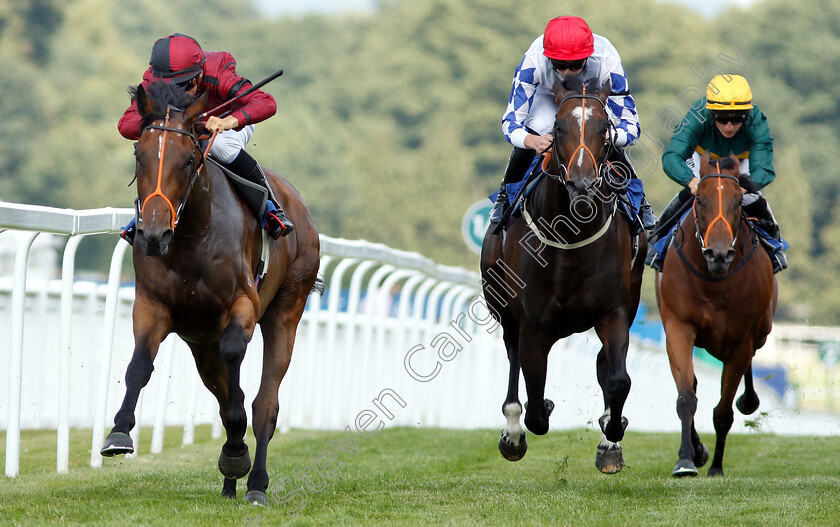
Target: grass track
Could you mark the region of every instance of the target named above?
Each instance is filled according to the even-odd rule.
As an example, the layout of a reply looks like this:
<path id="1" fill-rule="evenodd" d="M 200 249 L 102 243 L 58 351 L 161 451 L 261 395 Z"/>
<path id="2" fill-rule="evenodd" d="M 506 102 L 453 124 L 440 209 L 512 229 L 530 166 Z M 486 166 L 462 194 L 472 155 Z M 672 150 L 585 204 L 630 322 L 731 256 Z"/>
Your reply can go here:
<path id="1" fill-rule="evenodd" d="M 331 442 L 348 443 L 345 432 L 294 431 L 274 437 L 269 452 L 269 471 L 273 486 L 287 476 L 291 481 L 275 488 L 275 501 L 265 509 L 221 498 L 221 476 L 215 466 L 222 440 L 211 440 L 209 427 L 199 427 L 193 446 L 180 447 L 180 430 L 168 429 L 163 454 L 149 455 L 150 430 L 142 430 L 140 457 L 106 459 L 103 469 L 88 468 L 90 432 L 74 431 L 71 435 L 71 473 L 55 474 L 55 432 L 23 432 L 20 477 L 0 479 L 0 525 L 86 524 L 91 525 L 491 525 L 647 526 L 684 525 L 699 526 L 840 525 L 840 438 L 787 437 L 753 433 L 730 435 L 724 462 L 725 478 L 704 477 L 677 480 L 668 476 L 676 459 L 678 435 L 629 433 L 623 443 L 627 467 L 617 476 L 601 475 L 593 465 L 598 434 L 586 430 L 556 431 L 542 438 L 529 434 L 529 454 L 515 464 L 503 460 L 497 451 L 498 430 L 461 431 L 433 429 L 387 428 L 373 439 L 354 435 L 359 450 L 354 456 Z M 298 474 L 308 469 L 316 490 L 308 489 L 305 506 L 292 518 L 292 511 L 303 504 L 300 492 L 284 504 L 279 499 L 303 485 Z M 314 474 L 317 455 L 327 449 L 337 456 L 326 468 L 339 473 L 329 480 Z M 0 458 L 5 459 L 5 435 L 0 432 Z M 701 437 L 712 449 L 713 437 L 708 434 Z M 245 494 L 245 482 L 239 481 L 239 497 Z"/>

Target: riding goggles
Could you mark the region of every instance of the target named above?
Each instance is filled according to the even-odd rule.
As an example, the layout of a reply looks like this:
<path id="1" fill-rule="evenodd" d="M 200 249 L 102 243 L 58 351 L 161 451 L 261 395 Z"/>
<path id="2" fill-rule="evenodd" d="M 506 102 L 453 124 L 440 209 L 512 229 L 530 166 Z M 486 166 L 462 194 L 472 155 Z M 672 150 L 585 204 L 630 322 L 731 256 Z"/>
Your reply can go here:
<path id="1" fill-rule="evenodd" d="M 731 123 L 735 125 L 743 123 L 746 119 L 749 112 L 745 111 L 712 111 L 711 114 L 716 123 L 724 124 Z"/>
<path id="2" fill-rule="evenodd" d="M 587 58 L 575 60 L 567 60 L 549 59 L 552 65 L 552 68 L 557 71 L 565 71 L 569 70 L 574 71 L 580 71 L 584 68 Z"/>

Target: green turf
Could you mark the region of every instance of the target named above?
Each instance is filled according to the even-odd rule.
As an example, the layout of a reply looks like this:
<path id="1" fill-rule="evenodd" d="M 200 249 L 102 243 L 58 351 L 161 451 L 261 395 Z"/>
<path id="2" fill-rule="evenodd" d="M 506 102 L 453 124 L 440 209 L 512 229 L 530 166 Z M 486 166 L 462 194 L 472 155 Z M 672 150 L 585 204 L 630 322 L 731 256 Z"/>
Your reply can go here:
<path id="1" fill-rule="evenodd" d="M 106 459 L 102 469 L 88 468 L 90 432 L 72 432 L 70 474 L 55 474 L 55 432 L 23 432 L 20 477 L 0 479 L 0 525 L 88 524 L 93 525 L 502 525 L 637 526 L 840 525 L 840 438 L 783 437 L 757 433 L 733 434 L 728 441 L 723 478 L 705 477 L 674 479 L 669 475 L 676 459 L 679 437 L 675 434 L 646 434 L 629 432 L 623 443 L 627 465 L 619 475 L 601 475 L 593 465 L 599 434 L 582 430 L 553 432 L 541 438 L 529 434 L 529 451 L 523 460 L 513 463 L 503 460 L 497 450 L 498 431 L 466 431 L 404 428 L 386 429 L 371 439 L 354 434 L 358 451 L 353 455 L 335 444 L 348 444 L 345 432 L 294 431 L 274 437 L 269 452 L 269 470 L 274 491 L 272 504 L 263 508 L 220 497 L 221 476 L 215 467 L 222 440 L 211 440 L 209 427 L 198 428 L 195 446 L 180 447 L 180 430 L 169 428 L 163 454 L 149 455 L 150 430 L 142 430 L 140 457 Z M 338 473 L 328 480 L 315 473 L 318 454 L 330 450 L 336 458 L 322 467 Z M 310 468 L 310 489 L 296 475 Z M 5 437 L 0 432 L 0 458 L 4 459 Z M 239 498 L 245 494 L 245 481 L 239 481 Z M 711 449 L 713 435 L 702 436 Z"/>

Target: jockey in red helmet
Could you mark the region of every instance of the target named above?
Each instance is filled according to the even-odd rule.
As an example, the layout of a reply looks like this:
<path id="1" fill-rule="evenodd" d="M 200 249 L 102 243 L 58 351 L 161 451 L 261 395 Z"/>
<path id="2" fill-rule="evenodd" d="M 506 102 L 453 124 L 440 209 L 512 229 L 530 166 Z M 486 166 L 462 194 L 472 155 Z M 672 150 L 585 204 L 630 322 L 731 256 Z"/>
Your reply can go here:
<path id="1" fill-rule="evenodd" d="M 557 106 L 552 88 L 555 82 L 562 82 L 563 76 L 572 73 L 580 74 L 584 80 L 596 79 L 601 86 L 610 80 L 612 89 L 606 105 L 609 116 L 614 125 L 614 133 L 611 138 L 614 147 L 609 161 L 619 161 L 629 168 L 633 178 L 637 177 L 622 149 L 635 142 L 640 135 L 638 114 L 618 52 L 605 37 L 594 34 L 583 19 L 573 16 L 562 16 L 549 21 L 544 32 L 530 46 L 516 70 L 513 80 L 510 98 L 502 120 L 502 130 L 506 140 L 514 146 L 493 211 L 490 216 L 491 223 L 499 223 L 508 204 L 506 185 L 520 181 L 532 163 L 537 152 L 544 152 L 552 143 L 551 131 L 557 111 Z M 649 204 L 643 199 L 639 214 L 642 226 L 646 229 L 651 229 L 657 220 Z"/>
<path id="2" fill-rule="evenodd" d="M 144 74 L 142 84 L 144 88 L 156 81 L 173 82 L 183 87 L 187 93 L 194 95 L 208 94 L 207 108 L 212 109 L 229 100 L 251 87 L 251 81 L 237 74 L 235 58 L 229 52 L 205 52 L 194 38 L 177 33 L 157 40 L 154 44 L 148 68 Z M 218 133 L 210 149 L 210 156 L 224 164 L 238 176 L 268 189 L 269 203 L 263 208 L 263 204 L 249 203 L 260 223 L 265 218 L 267 231 L 275 239 L 290 233 L 294 228 L 275 198 L 259 165 L 244 149 L 254 132 L 254 125 L 272 116 L 276 111 L 276 102 L 271 95 L 261 90 L 256 90 L 234 103 L 233 112 L 225 117 L 209 116 L 204 124 L 206 130 Z M 131 104 L 119 121 L 118 128 L 121 134 L 128 139 L 136 140 L 140 137 L 142 120 L 137 110 L 136 102 L 133 97 Z M 129 243 L 133 243 L 134 225 L 132 221 L 122 235 Z"/>

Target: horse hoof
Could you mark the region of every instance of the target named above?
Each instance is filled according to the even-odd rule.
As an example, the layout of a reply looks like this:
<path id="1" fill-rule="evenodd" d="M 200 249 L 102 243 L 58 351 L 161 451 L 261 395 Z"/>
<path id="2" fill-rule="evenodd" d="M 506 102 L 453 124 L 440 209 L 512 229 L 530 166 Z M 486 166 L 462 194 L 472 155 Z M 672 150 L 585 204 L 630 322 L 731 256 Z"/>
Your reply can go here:
<path id="1" fill-rule="evenodd" d="M 517 461 L 523 458 L 527 451 L 527 446 L 526 435 L 524 430 L 520 435 L 518 444 L 515 444 L 511 441 L 509 436 L 503 430 L 498 444 L 499 450 L 503 457 L 509 461 Z"/>
<path id="2" fill-rule="evenodd" d="M 251 490 L 253 491 L 248 491 L 244 497 L 244 501 L 250 504 L 265 506 L 269 505 L 269 500 L 267 496 L 264 492 L 256 490 Z"/>
<path id="3" fill-rule="evenodd" d="M 693 461 L 688 459 L 680 459 L 676 464 L 673 470 L 671 475 L 678 478 L 688 476 L 693 477 L 699 475 L 695 465 Z"/>
<path id="4" fill-rule="evenodd" d="M 597 450 L 595 464 L 599 471 L 606 474 L 614 474 L 620 472 L 625 465 L 622 450 L 619 444 L 615 442 L 613 447 L 608 447 L 603 445 L 599 445 Z"/>
<path id="5" fill-rule="evenodd" d="M 710 467 L 710 468 L 707 473 L 708 478 L 709 477 L 721 477 L 725 474 L 721 468 Z"/>
<path id="6" fill-rule="evenodd" d="M 749 415 L 755 412 L 759 407 L 760 401 L 757 395 L 753 395 L 752 397 L 747 397 L 747 394 L 745 393 L 736 400 L 736 406 L 739 411 L 744 415 Z"/>
<path id="7" fill-rule="evenodd" d="M 220 471 L 225 478 L 232 479 L 238 479 L 247 475 L 251 467 L 251 460 L 246 444 L 246 452 L 241 456 L 236 457 L 226 456 L 223 451 L 219 456 L 218 466 Z"/>
<path id="8" fill-rule="evenodd" d="M 107 437 L 100 453 L 104 457 L 111 457 L 124 454 L 133 454 L 134 452 L 133 442 L 129 434 L 122 432 L 111 432 Z"/>
<path id="9" fill-rule="evenodd" d="M 705 465 L 709 458 L 709 451 L 707 447 L 701 443 L 700 446 L 700 450 L 699 454 L 695 448 L 695 455 L 693 459 L 694 463 L 697 468 L 701 467 Z"/>

